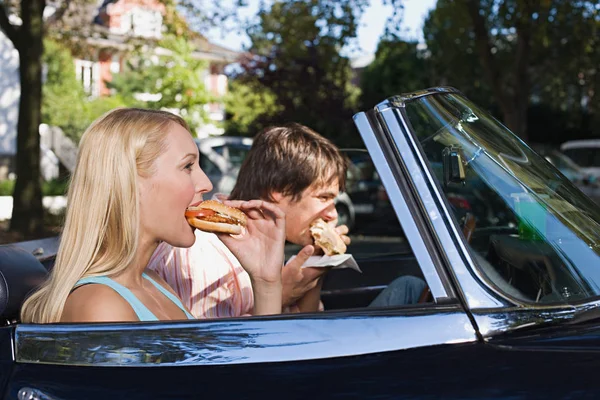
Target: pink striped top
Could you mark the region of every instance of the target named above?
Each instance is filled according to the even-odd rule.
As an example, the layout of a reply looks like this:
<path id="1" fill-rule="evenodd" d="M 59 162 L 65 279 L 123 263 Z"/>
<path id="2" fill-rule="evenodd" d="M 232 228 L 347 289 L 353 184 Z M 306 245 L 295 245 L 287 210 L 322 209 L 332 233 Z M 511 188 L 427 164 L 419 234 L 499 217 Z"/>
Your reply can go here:
<path id="1" fill-rule="evenodd" d="M 164 242 L 160 244 L 150 260 L 148 267 L 158 273 L 177 293 L 185 305 L 195 317 L 200 319 L 211 318 L 234 317 L 252 314 L 254 301 L 250 278 L 237 259 L 215 234 L 195 230 L 196 238 L 195 244 L 189 248 L 176 248 Z"/>

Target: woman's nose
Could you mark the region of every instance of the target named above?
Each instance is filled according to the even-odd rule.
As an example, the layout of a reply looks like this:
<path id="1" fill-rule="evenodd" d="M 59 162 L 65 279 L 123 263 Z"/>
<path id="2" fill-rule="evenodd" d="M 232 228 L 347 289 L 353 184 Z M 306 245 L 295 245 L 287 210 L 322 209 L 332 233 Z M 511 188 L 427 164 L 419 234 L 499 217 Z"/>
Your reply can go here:
<path id="1" fill-rule="evenodd" d="M 213 185 L 212 183 L 206 174 L 200 169 L 198 169 L 199 173 L 197 175 L 196 180 L 195 191 L 198 193 L 204 193 L 209 192 L 213 189 Z"/>

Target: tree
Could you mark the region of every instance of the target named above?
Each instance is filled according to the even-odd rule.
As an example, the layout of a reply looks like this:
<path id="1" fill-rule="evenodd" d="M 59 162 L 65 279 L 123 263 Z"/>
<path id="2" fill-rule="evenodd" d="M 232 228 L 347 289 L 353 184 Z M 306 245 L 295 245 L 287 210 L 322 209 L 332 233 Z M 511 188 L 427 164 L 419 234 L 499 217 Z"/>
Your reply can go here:
<path id="1" fill-rule="evenodd" d="M 438 0 L 436 7 L 430 14 L 425 24 L 424 33 L 430 53 L 434 71 L 438 78 L 452 78 L 448 83 L 482 98 L 487 97 L 487 90 L 491 95 L 491 105 L 497 106 L 504 122 L 511 130 L 526 139 L 528 135 L 528 109 L 532 101 L 543 96 L 554 96 L 557 90 L 564 93 L 563 100 L 578 102 L 586 96 L 591 100 L 595 92 L 592 88 L 597 81 L 598 49 L 598 11 L 597 2 L 591 1 L 548 0 L 541 1 L 517 0 Z M 586 87 L 574 90 L 573 84 L 583 73 Z M 399 8 L 403 0 L 389 0 Z"/>
<path id="2" fill-rule="evenodd" d="M 46 6 L 46 0 L 22 0 L 20 4 L 20 11 L 19 16 L 22 22 L 20 26 L 12 24 L 9 19 L 10 12 L 5 3 L 0 8 L 0 27 L 19 53 L 21 94 L 19 105 L 19 115 L 17 129 L 17 146 L 16 169 L 17 176 L 13 196 L 13 212 L 11 220 L 10 229 L 26 235 L 32 235 L 43 231 L 43 216 L 40 161 L 40 139 L 38 130 L 41 120 L 42 78 L 42 68 L 41 59 L 43 51 L 43 38 L 44 26 L 43 13 Z"/>
<path id="3" fill-rule="evenodd" d="M 494 97 L 487 80 L 476 47 L 475 36 L 471 28 L 471 20 L 465 8 L 456 2 L 445 0 L 439 0 L 435 9 L 431 11 L 424 21 L 423 32 L 427 50 L 427 59 L 428 69 L 431 86 L 444 85 L 449 85 L 457 88 L 473 101 L 488 109 L 496 111 L 497 106 Z M 504 60 L 504 53 L 500 62 L 509 64 L 511 60 Z"/>
<path id="4" fill-rule="evenodd" d="M 363 109 L 372 107 L 384 99 L 390 96 L 422 89 L 430 86 L 428 63 L 423 52 L 419 51 L 417 42 L 408 42 L 394 37 L 384 38 L 379 42 L 374 61 L 365 68 L 360 77 L 361 97 L 361 104 Z"/>
<path id="5" fill-rule="evenodd" d="M 35 237 L 43 232 L 44 209 L 42 204 L 39 125 L 41 121 L 42 95 L 42 68 L 43 38 L 52 31 L 54 37 L 74 46 L 78 43 L 73 37 L 85 37 L 90 31 L 91 21 L 85 20 L 88 16 L 87 7 L 96 7 L 97 0 L 58 0 L 52 2 L 51 15 L 44 20 L 44 13 L 47 7 L 47 0 L 0 0 L 0 28 L 12 43 L 19 54 L 21 91 L 17 129 L 16 181 L 13 196 L 13 212 L 9 229 L 28 237 Z M 177 3 L 195 17 L 195 22 L 199 25 L 226 19 L 232 15 L 232 8 L 220 7 L 218 0 L 183 0 Z M 173 9 L 175 0 L 160 0 Z M 209 13 L 207 6 L 213 4 Z M 174 18 L 174 22 L 179 23 L 180 19 Z"/>
<path id="6" fill-rule="evenodd" d="M 233 81 L 230 85 L 228 94 L 225 97 L 225 108 L 227 112 L 225 123 L 225 130 L 228 135 L 250 137 L 266 127 L 270 121 L 274 120 L 282 110 L 282 106 L 277 103 L 277 99 L 273 92 L 256 82 L 244 83 L 240 81 Z"/>
<path id="7" fill-rule="evenodd" d="M 41 120 L 42 94 L 42 70 L 43 38 L 52 25 L 60 23 L 65 15 L 77 15 L 77 10 L 93 2 L 92 0 L 67 0 L 59 1 L 51 16 L 45 20 L 43 15 L 47 5 L 46 0 L 3 0 L 0 4 L 0 28 L 12 43 L 19 54 L 20 70 L 20 86 L 21 90 L 17 128 L 16 180 L 13 196 L 13 212 L 9 229 L 29 237 L 33 237 L 42 233 L 44 212 L 42 204 L 39 127 Z"/>
<path id="8" fill-rule="evenodd" d="M 42 122 L 52 126 L 59 126 L 68 137 L 77 140 L 90 122 L 86 117 L 86 95 L 80 81 L 76 78 L 74 61 L 69 50 L 53 40 L 45 39 L 43 60 L 46 70 L 45 79 L 42 90 Z M 65 104 L 70 105 L 65 108 Z"/>
<path id="9" fill-rule="evenodd" d="M 171 34 L 165 36 L 158 44 L 160 48 L 168 50 L 168 54 L 153 60 L 152 55 L 147 50 L 131 56 L 126 71 L 115 76 L 108 86 L 113 89 L 129 103 L 138 103 L 144 107 L 156 109 L 176 109 L 194 130 L 207 121 L 207 117 L 204 106 L 214 100 L 206 88 L 204 82 L 205 72 L 208 66 L 207 62 L 198 58 L 195 54 L 195 44 L 184 36 L 176 36 Z M 140 94 L 146 94 L 155 95 L 155 99 L 140 102 Z"/>
<path id="10" fill-rule="evenodd" d="M 243 71 L 235 77 L 245 85 L 267 88 L 276 98 L 276 104 L 282 108 L 276 115 L 264 116 L 262 123 L 278 123 L 294 121 L 305 124 L 334 140 L 346 144 L 359 144 L 358 137 L 351 121 L 357 95 L 350 82 L 352 75 L 349 59 L 340 54 L 341 47 L 351 44 L 356 35 L 357 21 L 366 2 L 362 0 L 301 0 L 290 2 L 275 1 L 270 8 L 262 8 L 259 13 L 259 22 L 247 30 L 252 43 L 249 49 L 249 57 L 241 63 Z"/>

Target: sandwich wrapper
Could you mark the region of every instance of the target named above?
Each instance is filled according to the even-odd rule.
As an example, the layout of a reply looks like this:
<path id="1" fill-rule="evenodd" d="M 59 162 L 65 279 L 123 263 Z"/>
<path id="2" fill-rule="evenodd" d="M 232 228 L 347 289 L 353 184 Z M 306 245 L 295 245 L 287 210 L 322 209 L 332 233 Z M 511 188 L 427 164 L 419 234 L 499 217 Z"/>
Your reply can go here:
<path id="1" fill-rule="evenodd" d="M 309 257 L 307 261 L 302 265 L 303 268 L 308 267 L 332 267 L 332 269 L 342 269 L 349 268 L 357 271 L 358 272 L 363 273 L 351 254 L 343 254 L 341 255 L 337 255 L 329 256 L 325 255 L 321 256 L 313 256 Z M 291 260 L 297 256 L 293 256 L 289 259 Z"/>

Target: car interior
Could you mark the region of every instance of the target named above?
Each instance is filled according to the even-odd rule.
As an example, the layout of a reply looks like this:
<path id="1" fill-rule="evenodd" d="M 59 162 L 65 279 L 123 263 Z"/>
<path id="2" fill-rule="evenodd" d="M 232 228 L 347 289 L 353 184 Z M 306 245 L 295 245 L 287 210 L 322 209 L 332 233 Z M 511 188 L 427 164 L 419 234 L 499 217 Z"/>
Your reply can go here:
<path id="1" fill-rule="evenodd" d="M 3 324 L 13 324 L 19 320 L 20 309 L 28 294 L 42 283 L 45 279 L 48 273 L 48 268 L 53 260 L 47 259 L 40 260 L 28 251 L 13 245 L 4 245 L 0 247 L 0 317 Z"/>
<path id="2" fill-rule="evenodd" d="M 367 307 L 374 298 L 391 282 L 399 276 L 410 275 L 423 278 L 420 268 L 408 244 L 398 242 L 394 253 L 370 254 L 356 254 L 356 260 L 363 273 L 350 269 L 331 270 L 325 277 L 322 292 L 322 299 L 326 310 L 335 310 L 359 308 Z M 28 251 L 14 245 L 1 245 L 0 250 L 0 316 L 4 325 L 18 323 L 20 309 L 28 294 L 42 283 L 51 269 L 54 261 L 54 256 L 37 258 Z M 428 291 L 424 291 L 419 303 L 432 302 L 431 296 Z"/>

